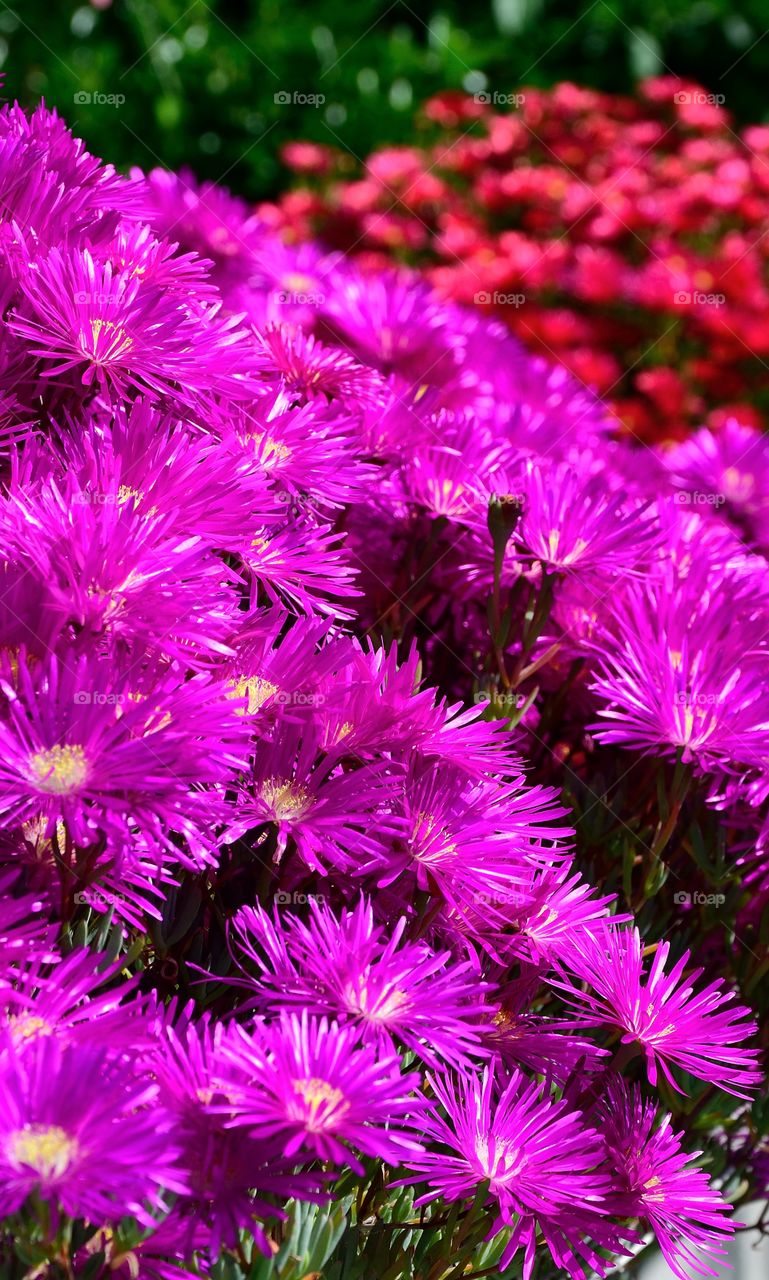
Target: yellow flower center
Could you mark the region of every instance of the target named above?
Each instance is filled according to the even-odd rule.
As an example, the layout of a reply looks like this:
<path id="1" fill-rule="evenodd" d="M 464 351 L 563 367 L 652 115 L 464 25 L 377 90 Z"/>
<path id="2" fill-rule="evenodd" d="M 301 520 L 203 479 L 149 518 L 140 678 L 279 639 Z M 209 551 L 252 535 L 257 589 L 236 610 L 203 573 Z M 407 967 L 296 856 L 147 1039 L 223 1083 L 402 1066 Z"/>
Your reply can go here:
<path id="1" fill-rule="evenodd" d="M 309 1113 L 298 1116 L 309 1130 L 316 1131 L 335 1127 L 341 1119 L 349 1110 L 349 1104 L 346 1100 L 342 1091 L 325 1080 L 314 1078 L 294 1079 L 291 1082 L 294 1093 L 299 1097 Z"/>
<path id="2" fill-rule="evenodd" d="M 88 775 L 88 768 L 83 747 L 78 745 L 58 745 L 38 752 L 30 758 L 31 777 L 38 789 L 46 793 L 58 795 L 70 794 L 83 787 Z"/>
<path id="3" fill-rule="evenodd" d="M 364 984 L 359 989 L 351 988 L 346 992 L 346 1003 L 351 1011 L 373 1022 L 387 1022 L 403 1013 L 412 1004 L 409 993 L 399 988 L 394 988 L 386 993 L 372 996 Z"/>
<path id="4" fill-rule="evenodd" d="M 456 842 L 452 839 L 449 831 L 439 823 L 435 816 L 424 812 L 419 812 L 416 817 L 413 828 L 410 841 L 412 855 L 419 861 L 428 861 L 455 854 L 457 850 Z"/>
<path id="5" fill-rule="evenodd" d="M 53 1034 L 53 1027 L 40 1016 L 27 1012 L 19 1014 L 10 1014 L 8 1023 L 12 1040 L 16 1046 L 32 1040 L 39 1036 L 49 1036 Z"/>
<path id="6" fill-rule="evenodd" d="M 304 815 L 312 804 L 312 800 L 306 788 L 289 780 L 271 777 L 262 784 L 260 793 L 264 802 L 272 811 L 277 821 L 289 821 L 297 819 Z"/>
<path id="7" fill-rule="evenodd" d="M 291 457 L 292 451 L 290 447 L 282 441 L 263 432 L 251 432 L 241 436 L 242 444 L 253 443 L 255 451 L 259 453 L 259 462 L 263 469 L 268 469 L 286 461 Z"/>
<path id="8" fill-rule="evenodd" d="M 97 347 L 101 346 L 101 358 L 113 359 L 129 351 L 133 345 L 133 338 L 127 334 L 124 328 L 116 322 L 99 319 L 93 319 L 90 323 L 93 350 L 87 353 L 96 364 L 102 362 L 96 352 Z"/>
<path id="9" fill-rule="evenodd" d="M 6 1153 L 10 1163 L 16 1167 L 27 1166 L 33 1169 L 45 1180 L 61 1177 L 74 1160 L 78 1147 L 77 1142 L 61 1126 L 35 1124 L 12 1132 L 6 1142 Z"/>
<path id="10" fill-rule="evenodd" d="M 229 682 L 229 690 L 225 696 L 231 700 L 247 698 L 247 707 L 236 709 L 236 714 L 240 715 L 253 714 L 259 710 L 266 701 L 278 691 L 278 686 L 271 682 L 258 676 L 242 676 Z"/>

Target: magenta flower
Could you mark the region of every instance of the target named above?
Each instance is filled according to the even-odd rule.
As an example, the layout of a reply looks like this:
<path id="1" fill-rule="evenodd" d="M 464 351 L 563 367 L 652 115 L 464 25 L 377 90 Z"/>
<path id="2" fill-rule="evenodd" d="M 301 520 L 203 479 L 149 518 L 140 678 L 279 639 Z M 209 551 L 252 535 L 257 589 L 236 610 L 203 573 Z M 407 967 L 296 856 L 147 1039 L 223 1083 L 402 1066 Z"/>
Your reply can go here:
<path id="1" fill-rule="evenodd" d="M 279 858 L 291 839 L 305 865 L 325 875 L 329 865 L 355 874 L 371 861 L 380 862 L 387 841 L 401 827 L 397 817 L 385 811 L 397 785 L 384 761 L 362 762 L 352 772 L 341 768 L 341 753 L 322 756 L 317 738 L 311 727 L 285 721 L 273 736 L 256 744 L 251 779 L 242 789 L 226 836 L 229 844 L 268 822 L 277 828 Z"/>
<path id="2" fill-rule="evenodd" d="M 33 261 L 20 281 L 25 303 L 8 321 L 11 331 L 28 343 L 31 354 L 41 360 L 43 376 L 51 379 L 69 373 L 82 388 L 102 390 L 116 398 L 144 393 L 155 400 L 170 395 L 192 406 L 210 389 L 244 399 L 247 395 L 249 367 L 257 363 L 237 318 L 218 319 L 219 304 L 188 309 L 183 298 L 142 279 L 148 245 L 131 261 L 116 271 L 109 258 L 95 257 L 87 247 L 64 250 L 55 247 Z"/>
<path id="3" fill-rule="evenodd" d="M 61 485 L 50 479 L 38 488 L 12 490 L 0 512 L 0 556 L 25 574 L 27 592 L 36 594 L 42 631 L 52 646 L 74 633 L 81 642 L 111 641 L 123 645 L 142 643 L 168 655 L 184 655 L 194 661 L 195 652 L 208 654 L 226 651 L 225 637 L 232 629 L 237 606 L 236 579 L 198 534 L 178 533 L 170 517 L 142 510 L 129 489 L 113 480 L 101 493 L 81 488 L 72 475 Z"/>
<path id="4" fill-rule="evenodd" d="M 175 1118 L 175 1133 L 181 1147 L 178 1163 L 187 1173 L 188 1193 L 176 1200 L 175 1213 L 208 1224 L 207 1252 L 214 1262 L 223 1246 L 236 1247 L 241 1230 L 253 1232 L 266 1254 L 270 1252 L 259 1218 L 283 1216 L 266 1195 L 318 1200 L 325 1178 L 321 1175 L 296 1172 L 293 1162 L 282 1157 L 279 1138 L 265 1140 L 261 1135 L 230 1124 L 250 1083 L 250 1071 L 236 1065 L 239 1039 L 234 1026 L 213 1025 L 206 1019 L 195 1025 L 182 1019 L 177 1028 L 168 1021 L 161 1027 L 156 1051 L 149 1057 L 153 1078 L 157 1081 L 160 1099 Z M 235 1046 L 231 1056 L 226 1051 L 227 1043 Z"/>
<path id="5" fill-rule="evenodd" d="M 515 535 L 523 556 L 556 573 L 604 577 L 618 573 L 640 573 L 644 561 L 648 564 L 650 555 L 659 538 L 659 532 L 648 513 L 649 502 L 642 504 L 630 502 L 624 494 L 611 494 L 601 476 L 585 477 L 567 467 L 530 462 L 520 482 L 524 513 Z"/>
<path id="6" fill-rule="evenodd" d="M 373 1156 L 395 1166 L 421 1148 L 410 1132 L 411 1119 L 419 1110 L 419 1101 L 412 1095 L 420 1081 L 417 1073 L 401 1074 L 395 1053 L 377 1053 L 373 1047 L 359 1047 L 359 1028 L 301 1014 L 282 1014 L 278 1022 L 257 1029 L 250 1035 L 241 1030 L 238 1039 L 224 1047 L 225 1055 L 249 1080 L 233 1100 L 234 1124 L 252 1128 L 263 1140 L 279 1137 L 285 1157 L 310 1155 L 339 1164 L 346 1164 L 361 1173 L 363 1168 L 355 1152 Z"/>
<path id="7" fill-rule="evenodd" d="M 178 1150 L 171 1133 L 171 1116 L 157 1104 L 157 1087 L 106 1050 L 81 1044 L 63 1048 L 56 1038 L 39 1037 L 19 1055 L 5 1038 L 0 1047 L 0 1214 L 15 1214 L 33 1194 L 73 1218 L 85 1218 L 94 1223 L 112 1223 L 129 1214 L 148 1225 L 151 1221 L 146 1206 L 162 1206 L 161 1189 L 183 1192 L 186 1188 L 176 1165 Z"/>
<path id="8" fill-rule="evenodd" d="M 541 1085 L 514 1070 L 507 1083 L 497 1083 L 493 1070 L 485 1069 L 482 1077 L 439 1077 L 429 1080 L 437 1102 L 428 1114 L 421 1136 L 437 1147 L 407 1162 L 418 1173 L 408 1182 L 427 1182 L 430 1189 L 415 1202 L 422 1205 L 440 1195 L 449 1201 L 472 1199 L 481 1185 L 488 1182 L 488 1205 L 497 1214 L 490 1234 L 505 1226 L 513 1229 L 499 1262 L 503 1270 L 523 1247 L 523 1277 L 528 1280 L 535 1262 L 535 1239 L 539 1233 L 557 1266 L 563 1267 L 574 1280 L 584 1280 L 581 1259 L 600 1276 L 606 1275 L 607 1265 L 594 1246 L 610 1244 L 615 1251 L 623 1252 L 622 1233 L 604 1221 L 611 1182 L 602 1167 L 603 1154 L 600 1135 L 563 1101 L 547 1096 Z"/>
<path id="9" fill-rule="evenodd" d="M 287 396 L 297 403 L 306 403 L 318 397 L 342 403 L 352 400 L 361 410 L 373 406 L 382 406 L 386 396 L 385 382 L 374 370 L 358 362 L 346 352 L 334 347 L 327 347 L 298 328 L 285 325 L 268 325 L 261 335 L 261 339 L 280 378 Z"/>
<path id="10" fill-rule="evenodd" d="M 487 985 L 479 980 L 476 965 L 455 962 L 448 952 L 436 953 L 423 943 L 402 942 L 407 920 L 401 918 L 389 937 L 374 922 L 372 907 L 362 898 L 355 908 L 336 917 L 325 904 L 311 901 L 308 924 L 276 909 L 274 923 L 262 909 L 243 908 L 234 921 L 237 950 L 251 961 L 257 972 L 242 983 L 255 989 L 257 1006 L 265 1010 L 295 1007 L 356 1025 L 363 1040 L 393 1053 L 397 1040 L 435 1068 L 441 1061 L 457 1066 L 482 1052 L 479 1041 L 481 1028 L 472 1024 L 485 1010 L 483 999 Z"/>
<path id="11" fill-rule="evenodd" d="M 627 589 L 615 609 L 609 634 L 594 646 L 600 650 L 600 665 L 592 688 L 599 700 L 599 722 L 592 726 L 598 741 L 672 756 L 676 753 L 705 769 L 728 768 L 735 761 L 757 764 L 766 758 L 768 747 L 764 698 L 766 677 L 764 656 L 751 644 L 751 629 L 735 632 L 732 618 L 723 610 L 703 609 L 698 580 L 674 585 L 662 579 Z"/>
<path id="12" fill-rule="evenodd" d="M 742 1098 L 751 1096 L 746 1091 L 756 1086 L 763 1077 L 755 1068 L 758 1052 L 744 1044 L 757 1028 L 747 1009 L 735 1002 L 735 993 L 726 989 L 722 980 L 715 980 L 697 991 L 694 985 L 704 970 L 696 969 L 687 974 L 688 950 L 666 974 L 665 967 L 670 949 L 669 943 L 659 943 L 647 971 L 644 962 L 644 949 L 638 930 L 606 926 L 593 932 L 584 931 L 568 958 L 568 967 L 575 978 L 588 984 L 590 990 L 584 991 L 571 981 L 553 978 L 553 985 L 560 990 L 585 1025 L 609 1025 L 621 1030 L 623 1044 L 636 1044 L 644 1053 L 649 1081 L 656 1085 L 659 1070 L 675 1090 L 683 1092 L 670 1069 L 673 1065 Z"/>
<path id="13" fill-rule="evenodd" d="M 138 830 L 182 856 L 182 850 L 168 840 L 172 830 L 184 833 L 192 843 L 195 861 L 204 842 L 211 842 L 211 825 L 223 816 L 219 791 L 234 769 L 244 765 L 245 721 L 234 714 L 234 704 L 206 675 L 184 681 L 169 668 L 112 663 L 104 659 L 53 659 L 33 665 L 22 657 L 17 664 L 16 681 L 4 683 L 9 707 L 0 722 L 0 811 L 9 825 L 45 821 L 48 825 L 61 821 L 75 842 L 93 844 L 99 831 L 112 838 L 114 857 L 129 834 Z"/>
<path id="14" fill-rule="evenodd" d="M 0 987 L 0 1022 L 7 1030 L 18 1056 L 40 1038 L 55 1037 L 64 1045 L 106 1045 L 114 1049 L 121 1046 L 137 1048 L 143 1037 L 142 1002 L 134 997 L 137 979 L 123 980 L 119 987 L 110 987 L 109 983 L 117 976 L 120 967 L 86 950 L 75 950 L 52 965 L 44 953 L 27 957 L 14 968 L 12 985 Z"/>
<path id="15" fill-rule="evenodd" d="M 601 1106 L 601 1129 L 606 1146 L 606 1155 L 616 1179 L 616 1189 L 610 1196 L 612 1212 L 624 1217 L 641 1218 L 651 1226 L 672 1274 L 680 1280 L 689 1280 L 693 1276 L 719 1276 L 727 1252 L 724 1246 L 736 1227 L 729 1217 L 729 1206 L 712 1186 L 706 1173 L 693 1162 L 700 1152 L 688 1153 L 681 1149 L 682 1135 L 672 1132 L 670 1115 L 659 1119 L 655 1104 L 643 1101 L 637 1088 L 628 1089 L 619 1076 L 610 1081 L 606 1100 Z"/>

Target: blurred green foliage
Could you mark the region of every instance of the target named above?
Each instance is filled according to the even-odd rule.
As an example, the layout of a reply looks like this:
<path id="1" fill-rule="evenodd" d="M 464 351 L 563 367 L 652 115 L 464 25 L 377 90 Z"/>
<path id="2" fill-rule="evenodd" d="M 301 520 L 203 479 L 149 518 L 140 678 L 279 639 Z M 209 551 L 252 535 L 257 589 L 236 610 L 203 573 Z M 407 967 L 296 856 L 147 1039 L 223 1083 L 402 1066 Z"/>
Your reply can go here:
<path id="1" fill-rule="evenodd" d="M 252 197 L 271 195 L 281 184 L 280 145 L 297 137 L 341 146 L 360 158 L 379 143 L 408 140 L 415 104 L 445 88 L 510 90 L 521 84 L 549 85 L 562 78 L 609 90 L 626 91 L 639 76 L 670 71 L 700 80 L 711 92 L 720 93 L 739 120 L 762 120 L 767 112 L 764 89 L 769 73 L 768 0 L 623 0 L 445 0 L 195 0 L 20 0 L 14 5 L 0 0 L 0 51 L 8 96 L 33 106 L 41 96 L 58 108 L 95 152 L 121 166 L 183 165 Z"/>

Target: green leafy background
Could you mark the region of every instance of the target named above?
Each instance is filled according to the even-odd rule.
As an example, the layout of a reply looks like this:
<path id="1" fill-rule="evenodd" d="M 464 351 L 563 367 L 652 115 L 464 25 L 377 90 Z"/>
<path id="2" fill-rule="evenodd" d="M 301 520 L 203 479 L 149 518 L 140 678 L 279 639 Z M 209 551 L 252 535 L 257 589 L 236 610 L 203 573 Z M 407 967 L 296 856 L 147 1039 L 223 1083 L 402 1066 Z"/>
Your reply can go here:
<path id="1" fill-rule="evenodd" d="M 94 3 L 30 0 L 11 5 L 0 2 L 0 52 L 7 96 L 32 106 L 42 97 L 59 109 L 95 152 L 119 165 L 186 167 L 255 199 L 274 194 L 285 181 L 280 162 L 280 145 L 298 138 L 333 144 L 361 158 L 379 143 L 409 140 L 414 107 L 431 94 L 447 88 L 508 92 L 521 84 L 546 86 L 564 78 L 612 91 L 627 91 L 638 76 L 672 71 L 703 81 L 741 121 L 762 120 L 769 110 L 765 88 L 769 75 L 769 9 L 765 0 L 688 0 L 492 0 L 304 0 L 294 3 L 277 0 L 98 0 Z M 125 98 L 121 105 L 74 100 L 83 93 Z M 289 104 L 274 101 L 280 93 L 292 96 Z M 292 99 L 324 97 L 323 104 Z"/>

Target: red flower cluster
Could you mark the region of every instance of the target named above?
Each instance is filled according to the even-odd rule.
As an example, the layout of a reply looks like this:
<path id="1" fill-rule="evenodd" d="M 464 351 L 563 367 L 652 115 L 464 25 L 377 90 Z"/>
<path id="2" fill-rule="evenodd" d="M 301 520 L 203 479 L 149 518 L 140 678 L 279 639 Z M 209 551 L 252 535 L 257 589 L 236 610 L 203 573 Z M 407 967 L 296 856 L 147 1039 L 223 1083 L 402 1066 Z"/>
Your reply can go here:
<path id="1" fill-rule="evenodd" d="M 475 303 L 502 317 L 528 346 L 559 361 L 607 398 L 624 429 L 647 441 L 680 437 L 703 420 L 716 428 L 729 415 L 763 426 L 769 402 L 769 126 L 753 126 L 736 133 L 718 95 L 668 76 L 644 81 L 636 98 L 607 95 L 568 84 L 510 95 L 443 93 L 426 104 L 419 121 L 425 145 L 380 149 L 368 158 L 363 176 L 353 175 L 349 156 L 311 144 L 293 144 L 283 158 L 306 182 L 261 212 L 293 239 L 320 235 L 328 244 L 377 263 L 394 258 L 420 263 L 444 297 Z"/>

